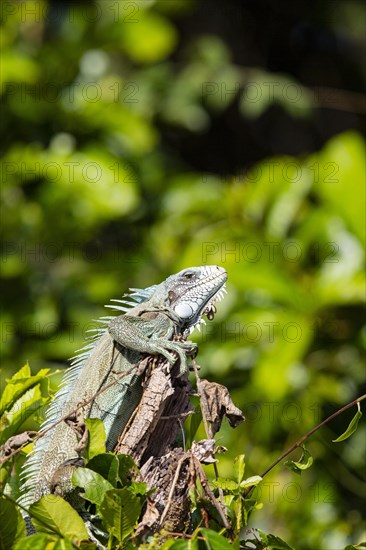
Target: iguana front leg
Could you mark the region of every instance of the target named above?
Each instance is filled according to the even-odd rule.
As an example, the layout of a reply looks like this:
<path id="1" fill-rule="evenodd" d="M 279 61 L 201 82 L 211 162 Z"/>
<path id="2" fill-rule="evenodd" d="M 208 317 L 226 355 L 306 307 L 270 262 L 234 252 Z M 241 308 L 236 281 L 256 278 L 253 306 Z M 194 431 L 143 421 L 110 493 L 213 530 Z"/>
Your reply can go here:
<path id="1" fill-rule="evenodd" d="M 190 351 L 194 350 L 198 345 L 185 342 L 174 342 L 170 340 L 174 332 L 174 328 L 169 319 L 165 316 L 158 317 L 153 321 L 127 315 L 115 317 L 109 324 L 108 330 L 113 339 L 123 347 L 143 353 L 155 355 L 160 354 L 164 356 L 172 366 L 176 362 L 176 358 L 169 352 L 173 351 L 177 353 L 181 361 L 182 365 L 186 365 L 186 357 L 185 350 Z"/>

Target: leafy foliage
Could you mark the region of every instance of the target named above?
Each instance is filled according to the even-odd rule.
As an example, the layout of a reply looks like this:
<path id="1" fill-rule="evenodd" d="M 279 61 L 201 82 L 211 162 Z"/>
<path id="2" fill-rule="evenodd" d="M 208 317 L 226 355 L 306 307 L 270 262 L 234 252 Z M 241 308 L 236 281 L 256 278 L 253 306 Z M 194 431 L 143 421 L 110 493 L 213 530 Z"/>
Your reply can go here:
<path id="1" fill-rule="evenodd" d="M 57 495 L 46 495 L 30 506 L 29 511 L 33 523 L 37 530 L 42 533 L 53 534 L 55 533 L 65 538 L 69 538 L 73 541 L 83 540 L 88 538 L 88 534 L 83 522 L 80 517 L 70 504 Z"/>
<path id="2" fill-rule="evenodd" d="M 34 415 L 49 401 L 49 396 L 43 397 L 43 393 L 48 391 L 47 381 L 50 375 L 49 369 L 43 369 L 34 376 L 31 375 L 29 364 L 27 362 L 7 383 L 1 398 L 0 407 L 1 412 L 0 423 L 1 429 L 0 444 L 2 444 L 9 438 L 17 433 L 22 425 L 29 416 Z"/>
<path id="3" fill-rule="evenodd" d="M 16 544 L 18 540 L 26 536 L 26 529 L 24 521 L 21 516 L 21 515 L 14 502 L 11 501 L 3 496 L 1 496 L 0 517 L 2 527 L 0 531 L 0 546 L 2 549 L 11 548 Z"/>
<path id="4" fill-rule="evenodd" d="M 17 496 L 12 487 L 9 469 L 5 461 L 5 474 L 2 474 L 4 492 L 1 501 L 0 539 L 2 547 L 17 550 L 37 545 L 53 549 L 89 548 L 90 550 L 107 544 L 108 550 L 123 548 L 155 549 L 157 543 L 161 548 L 186 549 L 207 547 L 209 549 L 246 548 L 248 543 L 255 549 L 292 550 L 290 546 L 279 537 L 256 529 L 246 529 L 252 512 L 263 508 L 263 504 L 253 492 L 264 481 L 261 476 L 255 475 L 245 478 L 245 455 L 239 455 L 234 459 L 233 470 L 234 479 L 218 477 L 211 482 L 217 498 L 223 505 L 230 522 L 230 530 L 222 529 L 219 515 L 208 499 L 199 479 L 190 493 L 192 515 L 191 534 L 179 539 L 176 533 L 173 538 L 163 529 L 143 543 L 136 529 L 148 497 L 155 489 L 148 491 L 145 483 L 138 481 L 140 473 L 132 458 L 127 455 L 117 455 L 105 452 L 105 434 L 103 423 L 97 419 L 86 419 L 88 430 L 88 445 L 84 452 L 86 465 L 75 469 L 72 476 L 72 483 L 80 492 L 84 504 L 74 509 L 69 502 L 56 495 L 46 495 L 31 505 L 28 512 L 38 533 L 26 537 L 26 525 L 14 500 L 7 495 Z M 313 458 L 303 444 L 300 461 L 288 461 L 284 464 L 291 470 L 299 474 L 313 465 Z M 358 412 L 341 438 L 345 439 L 355 432 L 361 411 L 357 401 Z M 14 380 L 21 380 L 20 375 L 29 374 L 24 378 L 25 392 L 28 387 L 31 374 L 23 368 L 8 382 L 11 389 L 14 385 Z M 16 390 L 17 398 L 7 400 L 11 408 L 24 398 L 18 386 Z M 92 532 L 87 529 L 92 518 L 94 527 Z M 206 528 L 201 527 L 202 518 L 205 518 Z M 4 394 L 9 396 L 11 390 L 7 389 Z M 193 426 L 188 422 L 188 432 Z M 248 533 L 255 536 L 247 538 Z"/>
<path id="5" fill-rule="evenodd" d="M 105 525 L 108 529 L 111 537 L 115 537 L 120 544 L 132 533 L 140 515 L 142 506 L 139 499 L 130 488 L 124 488 L 107 491 L 100 506 L 100 513 Z"/>

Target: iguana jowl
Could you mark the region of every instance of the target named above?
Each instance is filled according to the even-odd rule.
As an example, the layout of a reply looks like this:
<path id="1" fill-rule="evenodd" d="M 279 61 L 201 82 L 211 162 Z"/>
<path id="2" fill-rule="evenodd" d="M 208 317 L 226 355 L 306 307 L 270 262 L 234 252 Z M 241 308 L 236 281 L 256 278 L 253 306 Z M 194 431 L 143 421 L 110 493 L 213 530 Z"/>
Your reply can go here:
<path id="1" fill-rule="evenodd" d="M 214 302 L 222 297 L 227 277 L 226 270 L 218 266 L 204 266 L 186 269 L 169 277 L 160 284 L 143 290 L 133 289 L 127 300 L 115 300 L 116 305 L 108 306 L 125 313 L 114 317 L 106 317 L 101 320 L 105 326 L 97 330 L 93 341 L 82 350 L 65 373 L 61 387 L 47 412 L 45 421 L 40 431 L 44 431 L 75 409 L 81 403 L 93 399 L 82 408 L 85 417 L 103 419 L 107 438 L 107 450 L 112 450 L 133 412 L 138 405 L 142 395 L 141 374 L 130 367 L 137 366 L 145 355 L 163 355 L 172 366 L 179 357 L 181 371 L 186 368 L 186 355 L 197 345 L 183 341 L 171 341 L 175 334 L 186 338 L 193 328 L 201 323 L 203 313 L 211 319 L 214 308 Z M 61 422 L 39 439 L 25 464 L 22 475 L 23 487 L 20 503 L 26 507 L 42 496 L 52 492 L 54 474 L 67 461 L 79 458 L 76 449 L 78 443 L 75 431 L 66 422 Z M 124 372 L 133 370 L 109 388 L 101 392 Z"/>

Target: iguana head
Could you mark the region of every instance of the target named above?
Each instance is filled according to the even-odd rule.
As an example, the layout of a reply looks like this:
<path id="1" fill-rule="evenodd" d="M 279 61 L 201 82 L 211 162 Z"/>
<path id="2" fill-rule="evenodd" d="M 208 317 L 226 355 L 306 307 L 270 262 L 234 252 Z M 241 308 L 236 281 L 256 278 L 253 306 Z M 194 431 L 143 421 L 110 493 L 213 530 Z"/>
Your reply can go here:
<path id="1" fill-rule="evenodd" d="M 118 304 L 106 306 L 113 309 L 127 313 L 133 308 L 140 308 L 140 311 L 154 311 L 168 308 L 174 316 L 181 331 L 192 331 L 195 327 L 200 328 L 200 323 L 204 321 L 201 315 L 206 315 L 211 321 L 216 311 L 215 302 L 221 300 L 226 291 L 225 286 L 227 278 L 227 273 L 225 269 L 216 265 L 187 268 L 169 277 L 160 284 L 151 286 L 144 289 L 130 288 L 131 293 L 124 295 L 125 300 L 112 300 Z M 111 317 L 103 318 L 103 322 L 109 322 Z"/>
<path id="2" fill-rule="evenodd" d="M 209 266 L 193 267 L 183 270 L 167 278 L 164 282 L 165 290 L 167 293 L 169 306 L 179 318 L 181 321 L 181 328 L 184 330 L 189 329 L 193 330 L 196 325 L 198 328 L 202 320 L 202 315 L 206 315 L 211 321 L 216 310 L 214 304 L 217 301 L 222 299 L 225 289 L 225 285 L 227 278 L 227 273 L 225 269 L 219 266 L 213 265 Z"/>

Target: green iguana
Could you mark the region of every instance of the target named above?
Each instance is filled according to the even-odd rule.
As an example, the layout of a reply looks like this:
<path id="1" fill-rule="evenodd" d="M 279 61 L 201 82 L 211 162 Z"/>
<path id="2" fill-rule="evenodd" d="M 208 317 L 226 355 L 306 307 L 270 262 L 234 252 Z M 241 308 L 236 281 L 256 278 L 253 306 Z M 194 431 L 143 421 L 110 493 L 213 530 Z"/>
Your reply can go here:
<path id="1" fill-rule="evenodd" d="M 203 313 L 211 320 L 215 311 L 214 302 L 222 297 L 227 277 L 226 270 L 218 266 L 205 266 L 186 269 L 169 277 L 161 284 L 142 289 L 130 289 L 133 293 L 125 295 L 125 300 L 113 300 L 117 305 L 106 306 L 125 313 L 114 317 L 103 317 L 100 321 L 105 325 L 97 329 L 92 341 L 82 349 L 65 373 L 61 386 L 47 412 L 45 421 L 40 429 L 41 434 L 84 402 L 83 413 L 85 417 L 102 419 L 105 427 L 107 451 L 113 450 L 120 435 L 140 401 L 142 393 L 142 374 L 136 368 L 144 357 L 152 355 L 163 355 L 172 366 L 179 359 L 181 373 L 187 368 L 187 355 L 196 349 L 196 344 L 184 341 L 192 330 L 201 323 Z M 18 502 L 25 508 L 42 496 L 53 492 L 55 475 L 71 476 L 69 465 L 78 460 L 78 440 L 74 429 L 65 422 L 60 422 L 35 443 L 34 448 L 27 459 L 22 474 L 22 495 Z M 113 384 L 125 371 L 132 371 Z M 174 336 L 180 337 L 180 341 L 172 341 Z M 108 385 L 112 386 L 101 392 Z"/>

